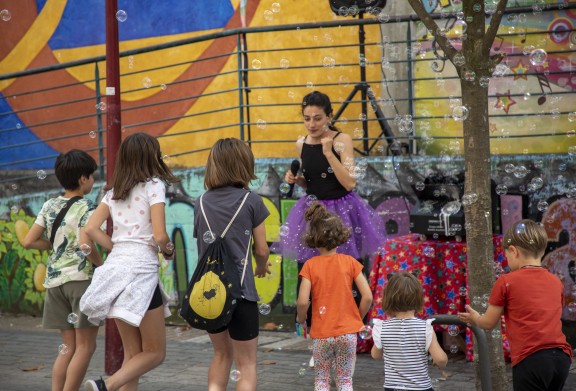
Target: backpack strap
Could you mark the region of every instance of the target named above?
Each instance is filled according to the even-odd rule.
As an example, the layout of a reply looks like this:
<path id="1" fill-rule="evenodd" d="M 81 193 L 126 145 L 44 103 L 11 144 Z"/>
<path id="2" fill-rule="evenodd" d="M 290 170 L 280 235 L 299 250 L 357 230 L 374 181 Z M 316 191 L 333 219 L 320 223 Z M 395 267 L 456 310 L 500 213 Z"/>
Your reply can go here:
<path id="1" fill-rule="evenodd" d="M 223 240 L 225 235 L 231 226 L 233 222 L 242 208 L 244 204 L 250 193 L 249 190 L 243 198 L 240 205 L 232 217 L 230 221 L 220 236 Z M 245 260 L 240 284 L 242 286 L 248 262 L 249 251 L 252 239 L 252 235 L 250 234 L 245 256 L 244 259 Z M 207 218 L 205 212 L 203 205 L 202 198 L 205 193 L 200 196 L 200 205 L 203 216 L 209 230 L 212 234 L 214 236 L 213 232 L 210 226 Z"/>
<path id="2" fill-rule="evenodd" d="M 72 205 L 79 200 L 83 198 L 84 197 L 78 196 L 74 196 L 67 201 L 65 205 L 60 211 L 56 217 L 52 225 L 50 240 L 50 241 L 53 245 L 57 230 L 58 230 L 65 216 Z"/>

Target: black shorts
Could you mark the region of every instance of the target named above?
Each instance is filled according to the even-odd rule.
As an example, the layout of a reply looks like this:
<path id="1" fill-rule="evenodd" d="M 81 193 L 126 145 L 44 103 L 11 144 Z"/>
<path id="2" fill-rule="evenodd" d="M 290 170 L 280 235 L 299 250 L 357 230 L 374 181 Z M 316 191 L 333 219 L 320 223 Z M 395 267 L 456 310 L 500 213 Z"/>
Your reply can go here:
<path id="1" fill-rule="evenodd" d="M 153 294 L 148 310 L 152 310 L 159 307 L 163 305 L 163 301 L 159 285 L 157 285 Z"/>
<path id="2" fill-rule="evenodd" d="M 551 348 L 539 350 L 533 353 L 514 366 L 512 370 L 513 380 L 513 389 L 516 391 L 527 391 L 542 390 L 557 391 L 562 390 L 570 370 L 571 360 L 569 356 L 560 348 Z"/>
<path id="3" fill-rule="evenodd" d="M 231 339 L 239 341 L 247 341 L 258 337 L 259 333 L 259 316 L 258 305 L 256 302 L 240 299 L 235 309 L 230 322 L 228 325 L 215 330 L 208 330 L 208 333 L 215 334 L 228 330 Z"/>

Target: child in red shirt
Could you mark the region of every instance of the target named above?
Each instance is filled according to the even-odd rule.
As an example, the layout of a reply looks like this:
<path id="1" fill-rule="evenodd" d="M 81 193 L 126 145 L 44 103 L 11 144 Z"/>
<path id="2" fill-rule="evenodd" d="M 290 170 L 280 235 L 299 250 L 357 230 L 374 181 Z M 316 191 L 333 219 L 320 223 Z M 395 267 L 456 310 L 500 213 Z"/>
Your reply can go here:
<path id="1" fill-rule="evenodd" d="M 504 234 L 502 246 L 505 252 L 511 272 L 502 276 L 496 280 L 489 299 L 489 305 L 485 313 L 481 315 L 469 306 L 465 306 L 468 312 L 459 314 L 459 318 L 471 325 L 476 325 L 485 329 L 492 329 L 497 325 L 501 315 L 504 314 L 510 345 L 513 370 L 513 390 L 518 391 L 543 390 L 562 390 L 568 374 L 572 357 L 572 349 L 561 329 L 561 318 L 563 303 L 563 286 L 558 277 L 549 272 L 540 262 L 547 245 L 547 234 L 543 227 L 531 220 L 525 219 L 517 222 Z"/>
<path id="2" fill-rule="evenodd" d="M 318 248 L 320 255 L 311 258 L 305 262 L 300 274 L 301 282 L 297 304 L 297 322 L 302 324 L 306 322 L 310 296 L 312 294 L 312 315 L 313 319 L 310 335 L 313 340 L 313 356 L 315 364 L 315 391 L 330 390 L 330 371 L 334 363 L 338 390 L 352 390 L 352 377 L 356 355 L 357 333 L 365 327 L 362 320 L 370 308 L 372 301 L 372 294 L 367 281 L 362 272 L 363 265 L 354 258 L 348 255 L 336 253 L 337 247 L 346 242 L 351 233 L 349 228 L 345 226 L 337 215 L 328 211 L 320 202 L 315 202 L 306 210 L 305 219 L 310 225 L 305 237 L 305 243 L 310 247 Z M 353 281 L 357 285 L 361 298 L 360 307 L 356 306 L 351 290 Z"/>

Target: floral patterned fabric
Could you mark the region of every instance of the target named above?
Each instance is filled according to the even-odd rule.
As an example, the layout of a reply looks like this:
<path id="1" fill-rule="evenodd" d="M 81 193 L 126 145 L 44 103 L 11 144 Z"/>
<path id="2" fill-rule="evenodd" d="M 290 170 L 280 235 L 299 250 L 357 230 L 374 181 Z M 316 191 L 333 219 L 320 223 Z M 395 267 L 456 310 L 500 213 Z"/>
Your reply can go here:
<path id="1" fill-rule="evenodd" d="M 95 208 L 94 202 L 83 197 L 73 204 L 66 214 L 54 238 L 53 248 L 48 257 L 46 278 L 43 284 L 45 288 L 53 288 L 70 281 L 82 281 L 89 280 L 93 273 L 93 267 L 80 250 L 78 241 L 79 229 L 84 226 Z M 51 235 L 54 221 L 59 213 L 65 206 L 69 199 L 59 196 L 45 202 L 35 221 L 36 224 L 46 229 L 48 239 Z"/>
<path id="2" fill-rule="evenodd" d="M 469 301 L 468 293 L 467 264 L 467 243 L 450 240 L 420 240 L 419 235 L 411 234 L 386 240 L 381 251 L 375 258 L 369 278 L 369 282 L 374 296 L 374 304 L 369 314 L 369 318 L 387 319 L 381 307 L 383 289 L 390 275 L 399 271 L 406 271 L 415 274 L 422 284 L 424 291 L 424 307 L 423 312 L 417 315 L 422 318 L 427 318 L 437 314 L 445 314 L 454 315 L 465 310 L 465 305 L 469 304 L 480 312 L 484 312 L 482 300 Z M 506 260 L 501 245 L 502 235 L 493 235 L 495 271 L 496 275 L 508 269 Z M 494 335 L 501 334 L 503 341 L 503 347 L 506 361 L 510 361 L 510 352 L 509 345 L 505 332 L 505 326 L 502 316 L 502 330 L 493 330 Z M 466 329 L 466 356 L 468 360 L 473 360 L 473 342 L 471 329 Z M 446 326 L 437 325 L 435 330 L 440 331 L 446 330 Z"/>

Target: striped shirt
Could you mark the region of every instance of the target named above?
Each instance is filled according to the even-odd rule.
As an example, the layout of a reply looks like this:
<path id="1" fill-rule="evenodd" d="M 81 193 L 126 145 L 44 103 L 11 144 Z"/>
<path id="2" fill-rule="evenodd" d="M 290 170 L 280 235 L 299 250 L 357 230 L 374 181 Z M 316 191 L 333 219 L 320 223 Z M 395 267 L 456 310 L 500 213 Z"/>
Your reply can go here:
<path id="1" fill-rule="evenodd" d="M 431 323 L 433 319 L 424 320 L 416 318 L 393 318 L 383 321 L 374 318 L 373 337 L 375 346 L 379 349 L 383 349 L 385 388 L 391 388 L 401 390 L 426 390 L 432 388 L 431 380 L 428 374 L 428 350 L 432 340 L 433 330 Z"/>

